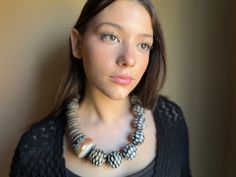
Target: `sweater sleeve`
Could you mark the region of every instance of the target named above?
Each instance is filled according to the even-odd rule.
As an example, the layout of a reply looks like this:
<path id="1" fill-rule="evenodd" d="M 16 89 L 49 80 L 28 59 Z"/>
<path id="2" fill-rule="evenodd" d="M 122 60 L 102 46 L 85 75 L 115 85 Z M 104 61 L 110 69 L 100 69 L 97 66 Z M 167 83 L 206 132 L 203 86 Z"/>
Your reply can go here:
<path id="1" fill-rule="evenodd" d="M 176 126 L 180 135 L 179 138 L 180 136 L 179 142 L 180 140 L 182 154 L 183 158 L 183 160 L 181 172 L 181 177 L 191 177 L 191 175 L 189 163 L 189 143 L 188 130 L 186 122 L 185 117 L 181 108 L 176 104 L 170 101 L 169 100 L 170 105 L 171 103 L 172 105 L 176 111 L 177 114 L 179 118 L 178 119 L 178 126 Z"/>
<path id="2" fill-rule="evenodd" d="M 10 170 L 10 177 L 64 177 L 65 175 L 64 165 L 65 165 L 63 157 L 63 146 L 64 124 L 64 116 L 60 117 L 50 117 L 39 122 L 35 124 L 27 131 L 23 134 L 17 147 L 13 158 Z"/>
<path id="3" fill-rule="evenodd" d="M 172 117 L 172 121 L 175 120 L 177 121 L 174 121 L 176 125 L 174 126 L 176 130 L 179 134 L 179 143 L 182 154 L 183 159 L 181 173 L 181 177 L 191 177 L 191 173 L 189 163 L 189 143 L 188 130 L 186 122 L 185 117 L 181 108 L 175 103 L 167 99 L 166 100 L 166 104 L 169 105 L 170 112 L 175 112 L 176 116 L 174 116 Z"/>
<path id="4" fill-rule="evenodd" d="M 181 108 L 175 103 L 163 96 L 160 96 L 158 102 L 156 110 L 156 114 L 158 118 L 158 124 L 160 140 L 159 163 L 157 169 L 160 173 L 159 176 L 174 176 L 187 177 L 191 177 L 191 172 L 189 164 L 189 142 L 188 131 L 184 115 Z M 165 166 L 165 170 L 163 170 Z"/>
<path id="5" fill-rule="evenodd" d="M 185 121 L 184 116 L 183 116 L 182 123 L 183 126 L 182 131 L 182 137 L 183 147 L 184 159 L 183 166 L 181 174 L 182 177 L 190 177 L 192 176 L 190 170 L 189 163 L 190 165 L 189 160 L 189 142 L 188 131 L 187 126 Z M 182 115 L 183 115 L 182 112 L 180 108 L 180 110 Z"/>

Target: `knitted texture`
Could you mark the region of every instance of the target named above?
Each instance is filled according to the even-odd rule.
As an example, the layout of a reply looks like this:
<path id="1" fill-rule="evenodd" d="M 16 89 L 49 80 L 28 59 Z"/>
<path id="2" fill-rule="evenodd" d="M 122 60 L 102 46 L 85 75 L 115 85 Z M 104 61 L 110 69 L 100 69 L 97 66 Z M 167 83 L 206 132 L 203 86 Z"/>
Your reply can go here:
<path id="1" fill-rule="evenodd" d="M 155 176 L 160 177 L 190 177 L 191 175 L 189 165 L 189 150 L 188 133 L 186 125 L 182 111 L 179 106 L 172 102 L 161 96 L 158 101 L 157 108 L 154 113 L 156 120 L 157 126 L 159 133 L 159 139 L 160 143 L 158 155 L 157 162 L 155 166 L 155 172 L 156 172 Z"/>
<path id="2" fill-rule="evenodd" d="M 23 134 L 15 152 L 12 162 L 10 172 L 10 177 L 66 177 L 66 171 L 65 162 L 63 156 L 63 139 L 66 122 L 65 110 L 59 115 L 45 119 L 36 124 L 29 130 Z M 138 177 L 142 172 L 142 177 L 149 177 L 153 176 L 158 177 L 190 177 L 189 162 L 188 135 L 186 124 L 181 109 L 174 103 L 162 96 L 159 96 L 156 108 L 153 112 L 157 129 L 157 133 L 159 145 L 155 162 L 155 165 L 151 168 L 145 168 L 150 171 L 143 173 L 143 171 L 129 177 Z"/>

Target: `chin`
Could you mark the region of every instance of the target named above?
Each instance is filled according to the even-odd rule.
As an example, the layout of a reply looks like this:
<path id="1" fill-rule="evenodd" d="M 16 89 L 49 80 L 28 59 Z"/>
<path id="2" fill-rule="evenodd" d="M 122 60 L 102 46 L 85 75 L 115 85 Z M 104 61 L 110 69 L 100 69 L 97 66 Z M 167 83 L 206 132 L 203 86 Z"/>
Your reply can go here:
<path id="1" fill-rule="evenodd" d="M 118 100 L 116 101 L 122 100 L 127 98 L 133 90 L 135 88 L 134 85 L 126 86 L 118 86 L 110 85 L 105 87 L 101 87 L 99 88 L 98 86 L 98 89 L 103 95 L 112 100 Z"/>
<path id="2" fill-rule="evenodd" d="M 130 92 L 124 92 L 114 91 L 116 92 L 112 92 L 104 93 L 107 97 L 113 100 L 118 100 L 116 101 L 124 99 L 128 97 Z"/>

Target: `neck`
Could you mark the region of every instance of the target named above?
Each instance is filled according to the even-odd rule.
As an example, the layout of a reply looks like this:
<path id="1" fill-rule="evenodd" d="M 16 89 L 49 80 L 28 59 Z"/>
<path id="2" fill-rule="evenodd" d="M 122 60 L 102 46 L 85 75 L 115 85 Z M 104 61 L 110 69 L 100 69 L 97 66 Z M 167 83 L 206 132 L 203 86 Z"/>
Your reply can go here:
<path id="1" fill-rule="evenodd" d="M 95 93 L 87 92 L 85 94 L 81 104 L 79 112 L 83 112 L 82 113 L 88 122 L 96 122 L 98 121 L 107 124 L 112 124 L 123 118 L 127 117 L 130 113 L 129 111 L 130 109 L 130 104 L 129 97 L 127 97 L 123 99 L 118 100 L 114 100 L 106 96 L 100 92 L 99 93 Z"/>

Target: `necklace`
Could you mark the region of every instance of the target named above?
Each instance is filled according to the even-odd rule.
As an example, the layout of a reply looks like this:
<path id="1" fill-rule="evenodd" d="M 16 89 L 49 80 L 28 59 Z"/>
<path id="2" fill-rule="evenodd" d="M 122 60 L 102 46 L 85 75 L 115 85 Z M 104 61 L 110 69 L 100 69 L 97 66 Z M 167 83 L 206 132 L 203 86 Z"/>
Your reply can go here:
<path id="1" fill-rule="evenodd" d="M 67 106 L 67 113 L 66 111 L 67 119 L 67 125 L 69 136 L 73 144 L 73 149 L 76 155 L 80 158 L 84 158 L 89 160 L 93 164 L 97 166 L 101 166 L 105 163 L 109 166 L 113 168 L 118 168 L 121 164 L 123 159 L 130 160 L 134 159 L 137 153 L 137 146 L 142 144 L 145 138 L 143 132 L 143 130 L 146 125 L 146 121 L 144 115 L 144 109 L 140 100 L 137 96 L 133 95 L 130 97 L 130 101 L 132 109 L 131 109 L 134 116 L 134 120 L 132 122 L 132 126 L 134 130 L 129 136 L 129 143 L 124 146 L 118 151 L 113 151 L 107 154 L 101 149 L 97 148 L 92 139 L 88 137 L 81 131 L 80 126 L 80 120 L 77 113 L 79 106 L 80 97 L 79 95 L 72 99 L 72 100 Z"/>

